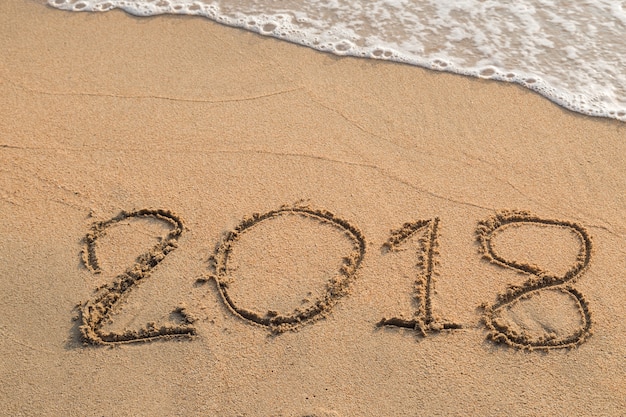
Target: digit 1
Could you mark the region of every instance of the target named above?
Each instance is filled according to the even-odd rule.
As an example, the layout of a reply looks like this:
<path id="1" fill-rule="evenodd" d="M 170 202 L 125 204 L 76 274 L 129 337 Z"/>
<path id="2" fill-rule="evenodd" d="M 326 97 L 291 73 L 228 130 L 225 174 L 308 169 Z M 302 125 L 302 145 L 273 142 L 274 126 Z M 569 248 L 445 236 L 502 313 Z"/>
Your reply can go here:
<path id="1" fill-rule="evenodd" d="M 463 328 L 460 324 L 436 320 L 433 315 L 431 295 L 433 291 L 433 276 L 437 259 L 439 217 L 427 220 L 421 220 L 411 223 L 405 223 L 399 230 L 392 230 L 390 238 L 382 246 L 389 251 L 395 251 L 418 232 L 425 232 L 419 241 L 419 249 L 417 253 L 418 262 L 417 266 L 420 270 L 417 274 L 414 289 L 414 294 L 417 310 L 414 314 L 414 318 L 410 320 L 395 317 L 382 319 L 376 326 L 393 326 L 407 328 L 416 330 L 421 336 L 425 336 L 429 333 L 443 330 Z"/>

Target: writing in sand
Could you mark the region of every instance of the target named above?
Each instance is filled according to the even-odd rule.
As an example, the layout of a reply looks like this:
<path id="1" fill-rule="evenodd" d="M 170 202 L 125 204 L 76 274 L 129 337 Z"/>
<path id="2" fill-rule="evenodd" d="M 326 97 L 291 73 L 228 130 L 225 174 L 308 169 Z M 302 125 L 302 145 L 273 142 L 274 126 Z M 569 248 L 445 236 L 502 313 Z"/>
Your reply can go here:
<path id="1" fill-rule="evenodd" d="M 293 205 L 246 217 L 222 238 L 210 259 L 210 273 L 198 279 L 198 283 L 214 281 L 221 300 L 231 313 L 249 324 L 266 329 L 274 335 L 294 330 L 328 316 L 337 302 L 348 294 L 366 254 L 366 239 L 358 227 L 329 211 L 302 205 Z M 592 324 L 588 303 L 582 293 L 571 285 L 589 268 L 592 252 L 591 239 L 584 227 L 576 223 L 564 220 L 545 219 L 525 211 L 501 211 L 477 223 L 476 238 L 484 259 L 496 267 L 518 271 L 528 277 L 521 285 L 511 285 L 497 295 L 494 303 L 483 303 L 481 323 L 488 330 L 488 340 L 518 349 L 543 350 L 577 347 L 591 335 Z M 253 230 L 280 226 L 280 221 L 315 223 L 322 232 L 345 241 L 346 253 L 339 254 L 339 267 L 325 283 L 324 289 L 304 305 L 285 311 L 257 307 L 237 298 L 237 269 L 229 265 L 243 238 Z M 187 308 L 179 307 L 173 312 L 181 318 L 177 324 L 150 323 L 137 330 L 108 331 L 104 329 L 128 293 L 149 277 L 154 269 L 177 247 L 177 241 L 185 230 L 182 218 L 171 211 L 160 209 L 142 209 L 134 211 L 124 211 L 108 220 L 95 223 L 85 237 L 82 254 L 84 265 L 94 274 L 102 272 L 97 252 L 98 241 L 112 228 L 124 221 L 148 219 L 162 223 L 169 230 L 153 248 L 137 257 L 134 263 L 110 282 L 98 288 L 90 300 L 80 305 L 80 334 L 84 344 L 99 345 L 146 342 L 161 339 L 192 338 L 196 335 L 195 317 Z M 415 277 L 412 293 L 414 312 L 410 319 L 400 316 L 383 318 L 372 326 L 409 328 L 422 337 L 435 333 L 451 333 L 467 327 L 462 324 L 440 318 L 434 313 L 432 298 L 438 261 L 441 218 L 432 218 L 408 222 L 390 233 L 389 239 L 381 245 L 383 256 L 411 245 L 415 246 Z M 513 259 L 499 251 L 496 238 L 508 230 L 526 227 L 556 228 L 570 234 L 579 245 L 577 258 L 565 273 L 558 274 L 547 271 L 533 264 Z M 579 324 L 565 331 L 545 331 L 538 334 L 506 319 L 502 314 L 524 303 L 532 303 L 533 297 L 552 297 L 559 302 L 569 302 L 574 308 L 569 310 Z M 254 262 L 249 262 L 248 268 L 254 268 Z"/>

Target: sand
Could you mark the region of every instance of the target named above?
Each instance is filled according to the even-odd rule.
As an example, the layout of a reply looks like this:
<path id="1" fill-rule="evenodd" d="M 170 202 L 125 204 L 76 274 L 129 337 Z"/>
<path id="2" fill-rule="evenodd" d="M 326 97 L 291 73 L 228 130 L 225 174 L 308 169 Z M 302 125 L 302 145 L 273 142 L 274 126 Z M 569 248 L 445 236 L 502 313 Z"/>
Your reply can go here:
<path id="1" fill-rule="evenodd" d="M 332 56 L 196 18 L 165 16 L 139 19 L 117 11 L 100 14 L 68 13 L 49 8 L 39 1 L 0 2 L 0 306 L 0 414 L 10 416 L 249 416 L 588 415 L 617 416 L 626 413 L 626 281 L 626 163 L 626 124 L 574 114 L 521 87 L 429 71 L 393 63 Z"/>

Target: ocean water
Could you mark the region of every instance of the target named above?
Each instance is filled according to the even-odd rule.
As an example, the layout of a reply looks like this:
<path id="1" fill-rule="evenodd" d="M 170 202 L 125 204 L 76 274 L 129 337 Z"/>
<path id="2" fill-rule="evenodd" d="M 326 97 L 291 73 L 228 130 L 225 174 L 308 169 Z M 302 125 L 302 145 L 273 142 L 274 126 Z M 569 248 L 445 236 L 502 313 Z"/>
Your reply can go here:
<path id="1" fill-rule="evenodd" d="M 51 6 L 66 10 L 95 12 L 120 8 L 133 15 L 148 16 L 167 13 L 204 16 L 215 21 L 336 54 L 401 62 L 431 69 L 520 84 L 571 110 L 593 116 L 601 116 L 626 121 L 626 3 L 622 0 L 587 0 L 583 1 L 539 0 L 496 1 L 491 0 L 47 0 Z"/>

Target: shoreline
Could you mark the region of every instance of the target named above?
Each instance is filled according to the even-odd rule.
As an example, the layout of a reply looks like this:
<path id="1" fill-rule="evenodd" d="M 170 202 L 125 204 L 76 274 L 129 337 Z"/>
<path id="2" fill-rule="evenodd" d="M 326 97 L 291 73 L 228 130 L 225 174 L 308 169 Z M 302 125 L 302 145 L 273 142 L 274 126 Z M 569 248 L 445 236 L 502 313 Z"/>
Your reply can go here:
<path id="1" fill-rule="evenodd" d="M 268 4 L 264 5 L 262 14 L 242 3 L 233 9 L 218 0 L 209 6 L 184 0 L 161 3 L 140 0 L 136 2 L 91 0 L 78 2 L 67 0 L 47 0 L 51 7 L 77 12 L 100 12 L 118 9 L 140 18 L 163 15 L 198 16 L 232 27 L 290 42 L 325 53 L 402 63 L 427 69 L 520 85 L 567 109 L 583 114 L 626 121 L 626 108 L 619 97 L 620 84 L 625 82 L 609 63 L 620 66 L 620 56 L 626 52 L 616 46 L 609 54 L 599 47 L 622 35 L 613 24 L 607 24 L 607 15 L 615 22 L 625 19 L 619 8 L 597 10 L 599 5 L 592 2 L 563 15 L 555 5 L 544 5 L 537 14 L 532 1 L 517 7 L 486 8 L 478 3 L 446 7 L 405 4 L 399 8 L 373 3 L 371 7 L 380 11 L 375 18 L 370 9 L 337 8 L 332 14 L 320 15 L 307 4 L 290 4 L 277 9 Z M 586 24 L 597 28 L 583 36 L 571 28 Z M 422 25 L 432 28 L 438 36 L 424 36 L 429 30 L 411 30 Z M 384 28 L 383 21 L 392 22 L 397 32 L 390 33 Z M 515 55 L 509 55 L 506 51 L 524 45 Z M 609 78 L 595 79 L 597 73 L 610 74 Z M 570 66 L 558 66 L 554 62 L 570 62 Z M 483 49 L 492 49 L 496 44 L 500 47 L 488 54 Z M 462 16 L 472 15 L 471 21 L 463 21 Z M 348 22 L 362 22 L 351 27 Z M 434 56 L 426 51 L 438 50 Z M 334 20 L 331 16 L 343 22 L 347 27 Z M 515 20 L 525 23 L 515 26 Z M 438 43 L 433 39 L 448 40 Z"/>

